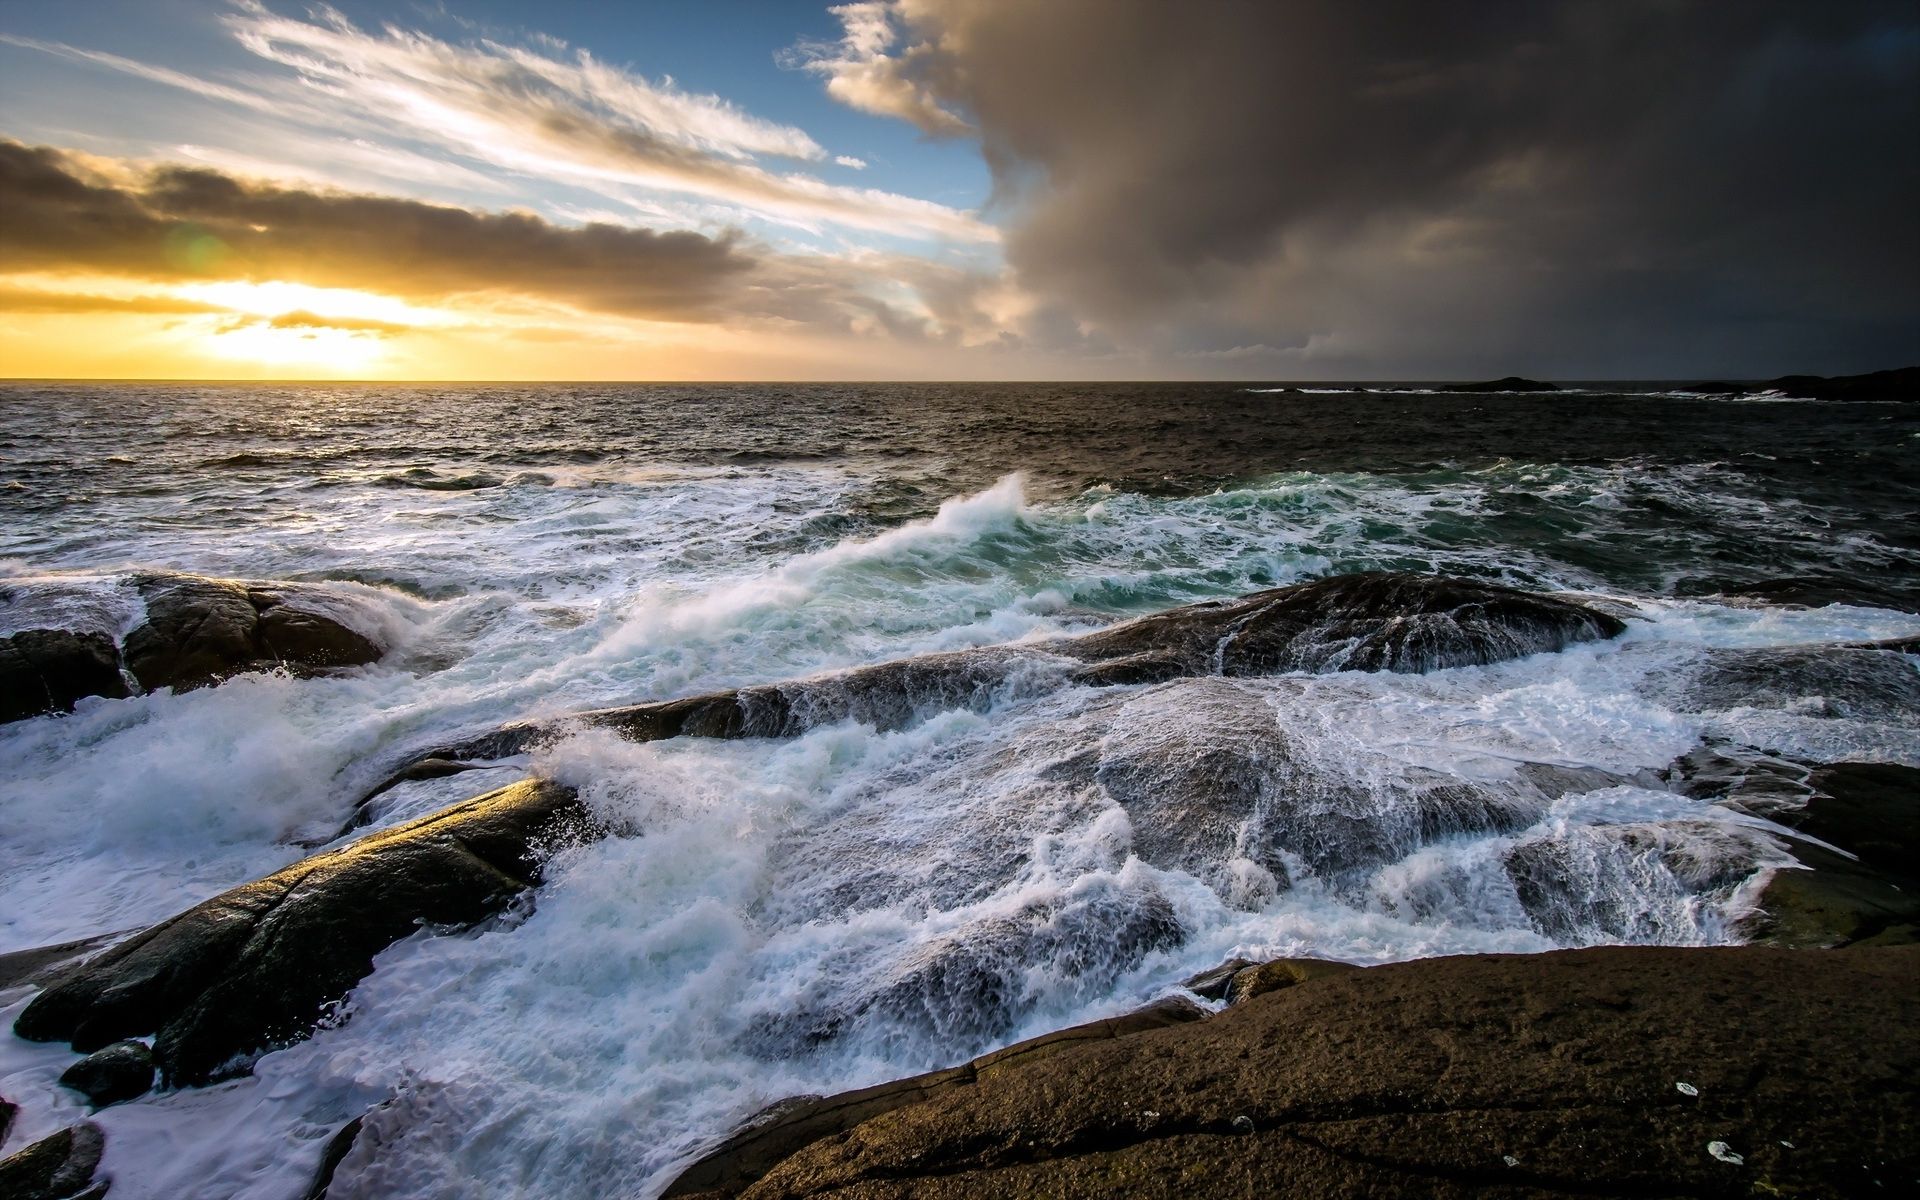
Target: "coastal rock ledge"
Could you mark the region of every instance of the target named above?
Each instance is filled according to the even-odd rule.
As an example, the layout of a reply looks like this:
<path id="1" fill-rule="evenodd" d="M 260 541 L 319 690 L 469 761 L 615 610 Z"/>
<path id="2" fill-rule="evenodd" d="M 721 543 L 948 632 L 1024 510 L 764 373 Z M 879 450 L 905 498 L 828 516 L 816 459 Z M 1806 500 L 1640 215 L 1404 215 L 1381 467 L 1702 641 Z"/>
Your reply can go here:
<path id="1" fill-rule="evenodd" d="M 984 1070 L 981 1064 L 781 1110 L 693 1165 L 665 1194 L 680 1200 L 920 1197 L 1126 1196 L 1132 1198 L 1805 1196 L 1898 1195 L 1920 1187 L 1920 946 L 1840 950 L 1612 947 L 1535 955 L 1463 956 L 1320 974 L 1247 999 L 1204 1021 L 1150 1020 L 1066 1040 Z"/>
<path id="2" fill-rule="evenodd" d="M 0 585 L 0 609 L 21 609 L 7 614 L 18 632 L 0 638 L 0 722 L 72 710 L 79 700 L 92 696 L 115 698 L 166 687 L 181 691 L 208 686 L 244 671 L 277 668 L 303 675 L 378 661 L 386 647 L 362 628 L 378 622 L 346 593 L 321 585 L 213 578 L 172 572 L 146 572 L 120 578 L 118 591 L 145 613 L 122 639 L 106 628 L 31 627 L 35 610 L 72 617 L 74 593 L 85 591 L 62 579 Z M 97 610 L 90 615 L 96 627 L 108 619 Z"/>

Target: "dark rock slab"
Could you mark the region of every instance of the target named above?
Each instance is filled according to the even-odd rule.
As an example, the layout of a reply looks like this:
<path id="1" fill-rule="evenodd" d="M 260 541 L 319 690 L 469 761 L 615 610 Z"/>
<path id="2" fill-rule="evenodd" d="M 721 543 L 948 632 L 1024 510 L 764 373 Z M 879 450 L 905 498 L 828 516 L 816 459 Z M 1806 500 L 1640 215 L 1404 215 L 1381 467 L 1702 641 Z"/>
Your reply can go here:
<path id="1" fill-rule="evenodd" d="M 0 722 L 7 722 L 51 712 L 71 712 L 78 700 L 90 696 L 125 697 L 128 693 L 113 640 L 103 633 L 34 628 L 0 639 Z"/>
<path id="2" fill-rule="evenodd" d="M 308 587 L 172 574 L 149 574 L 133 580 L 147 607 L 147 621 L 127 635 L 123 648 L 126 665 L 144 689 L 171 687 L 182 690 L 210 685 L 241 671 L 276 666 L 303 673 L 375 662 L 384 651 L 374 640 L 325 611 L 321 591 Z"/>
<path id="3" fill-rule="evenodd" d="M 116 932 L 69 942 L 0 954 L 0 989 L 26 984 L 46 984 L 70 964 L 103 947 L 122 934 Z"/>
<path id="4" fill-rule="evenodd" d="M 569 788 L 530 779 L 290 866 L 266 878 L 223 893 L 83 963 L 37 996 L 15 1022 L 18 1035 L 38 1041 L 66 1040 L 84 1053 L 125 1038 L 155 1033 L 153 1052 L 167 1086 L 197 1085 L 245 1071 L 252 1055 L 306 1037 L 325 1009 L 371 970 L 373 955 L 422 926 L 466 926 L 491 914 L 538 879 L 539 842 L 589 820 Z"/>
<path id="5" fill-rule="evenodd" d="M 0 1197 L 10 1200 L 93 1200 L 106 1194 L 107 1184 L 92 1181 L 104 1150 L 105 1137 L 97 1125 L 81 1122 L 30 1145 L 0 1161 Z"/>
<path id="6" fill-rule="evenodd" d="M 1261 965 L 1252 960 L 1236 957 L 1227 960 L 1218 966 L 1195 975 L 1183 981 L 1181 986 L 1204 999 L 1218 1001 L 1226 999 L 1233 980 L 1241 971 Z"/>
<path id="7" fill-rule="evenodd" d="M 1810 794 L 1802 806 L 1770 813 L 1771 818 L 1846 853 L 1799 841 L 1788 847 L 1804 869 L 1777 871 L 1760 894 L 1760 910 L 1745 929 L 1749 936 L 1784 946 L 1836 946 L 1920 942 L 1920 769 L 1895 764 L 1844 762 L 1815 768 L 1806 779 Z"/>
<path id="8" fill-rule="evenodd" d="M 60 1083 L 84 1096 L 94 1110 L 137 1098 L 147 1093 L 153 1086 L 156 1068 L 151 1051 L 142 1042 L 128 1040 L 115 1043 L 85 1056 L 61 1074 Z"/>
<path id="9" fill-rule="evenodd" d="M 1468 956 L 1372 967 L 1261 995 L 1205 1021 L 1083 1043 L 862 1115 L 782 1156 L 750 1184 L 719 1171 L 675 1185 L 672 1196 L 977 1198 L 1043 1196 L 1209 1197 L 1561 1197 L 1894 1195 L 1914 1190 L 1920 1173 L 1920 947 L 1816 951 L 1610 947 L 1533 956 Z"/>
<path id="10" fill-rule="evenodd" d="M 1452 393 L 1548 392 L 1562 390 L 1553 383 L 1512 376 L 1495 380 L 1441 385 L 1437 390 Z"/>
<path id="11" fill-rule="evenodd" d="M 1252 676 L 1294 671 L 1382 670 L 1409 673 L 1491 663 L 1617 636 L 1626 628 L 1618 618 L 1585 605 L 1485 583 L 1441 576 L 1377 572 L 1346 575 L 1249 595 L 1239 600 L 1192 605 L 1132 621 L 1053 646 L 1060 652 L 1095 665 L 1150 655 L 1166 661 L 1176 675 Z"/>
<path id="12" fill-rule="evenodd" d="M 957 1066 L 828 1097 L 795 1097 L 775 1104 L 749 1120 L 745 1127 L 683 1171 L 663 1194 L 664 1198 L 733 1194 L 797 1151 L 824 1138 L 839 1135 L 869 1119 L 954 1089 L 966 1088 L 1002 1072 L 1035 1063 L 1083 1044 L 1103 1042 L 1200 1020 L 1207 1012 L 1189 1001 L 1170 998 L 1125 1015 L 1063 1029 L 1009 1046 Z"/>

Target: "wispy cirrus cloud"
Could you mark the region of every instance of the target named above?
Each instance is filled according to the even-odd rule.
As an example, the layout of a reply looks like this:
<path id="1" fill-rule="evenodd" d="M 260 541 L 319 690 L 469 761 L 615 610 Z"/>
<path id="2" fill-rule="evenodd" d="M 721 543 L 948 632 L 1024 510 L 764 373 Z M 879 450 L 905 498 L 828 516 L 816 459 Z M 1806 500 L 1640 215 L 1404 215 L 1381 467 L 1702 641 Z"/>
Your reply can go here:
<path id="1" fill-rule="evenodd" d="M 121 72 L 332 134 L 345 131 L 375 168 L 396 176 L 433 158 L 442 160 L 438 175 L 461 171 L 452 160 L 590 188 L 672 194 L 805 229 L 828 225 L 909 239 L 995 243 L 999 230 L 967 211 L 891 191 L 833 184 L 803 169 L 775 169 L 762 159 L 808 166 L 835 159 L 803 129 L 754 116 L 719 96 L 684 91 L 669 78 L 651 80 L 550 39 L 529 37 L 522 46 L 489 39 L 455 43 L 393 25 L 365 31 L 333 9 L 317 8 L 310 20 L 283 16 L 252 0 L 243 0 L 223 19 L 238 43 L 269 66 L 240 78 L 210 79 L 112 54 L 58 43 L 0 35 L 12 44 Z"/>

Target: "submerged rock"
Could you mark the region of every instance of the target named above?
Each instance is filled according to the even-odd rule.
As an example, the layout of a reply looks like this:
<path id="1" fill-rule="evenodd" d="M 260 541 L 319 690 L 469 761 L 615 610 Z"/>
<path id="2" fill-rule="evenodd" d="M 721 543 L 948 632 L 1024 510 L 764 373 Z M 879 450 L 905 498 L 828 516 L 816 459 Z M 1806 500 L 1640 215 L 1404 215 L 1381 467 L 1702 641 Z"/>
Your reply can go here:
<path id="1" fill-rule="evenodd" d="M 1519 841 L 1506 852 L 1503 863 L 1530 922 L 1543 934 L 1559 942 L 1626 941 L 1661 942 L 1686 934 L 1691 927 L 1684 912 L 1703 899 L 1725 901 L 1765 863 L 1781 859 L 1771 839 L 1757 831 L 1709 819 L 1571 826 Z M 1677 916 L 1682 921 L 1678 929 L 1663 923 Z"/>
<path id="2" fill-rule="evenodd" d="M 120 673 L 117 652 L 112 639 L 99 632 L 76 632 L 54 629 L 30 629 L 0 639 L 0 723 L 52 712 L 71 712 L 78 701 L 88 696 L 123 697 L 130 694 Z"/>
<path id="3" fill-rule="evenodd" d="M 97 1200 L 108 1192 L 108 1184 L 92 1180 L 101 1160 L 106 1138 L 99 1127 L 87 1121 L 67 1128 L 34 1143 L 0 1161 L 0 1196 L 10 1200 Z"/>
<path id="4" fill-rule="evenodd" d="M 849 1195 L 1190 1197 L 1363 1196 L 1889 1195 L 1910 1187 L 1920 1166 L 1920 1092 L 1920 948 L 1808 951 L 1610 947 L 1545 954 L 1431 959 L 1339 973 L 1255 997 L 1209 1019 L 1074 1043 L 991 1071 L 964 1068 L 793 1106 L 692 1165 L 666 1195 L 780 1200 Z M 1736 1169 L 1705 1150 L 1719 1140 L 1745 1159 Z M 1695 1098 L 1675 1091 L 1674 1079 L 1690 1081 Z"/>
<path id="5" fill-rule="evenodd" d="M 1792 709 L 1796 714 L 1877 721 L 1908 721 L 1920 719 L 1920 672 L 1915 671 L 1903 643 L 1859 644 L 1753 649 L 1716 649 L 1707 652 L 1699 669 L 1681 691 L 1679 700 L 1695 710 L 1725 710 L 1739 707 Z"/>
<path id="6" fill-rule="evenodd" d="M 570 789 L 538 780 L 517 784 L 313 857 L 215 897 L 78 966 L 40 993 L 16 1020 L 15 1032 L 34 1041 L 66 1040 L 85 1052 L 121 1039 L 155 1033 L 153 1055 L 168 1086 L 198 1085 L 241 1072 L 258 1052 L 306 1037 L 327 1008 L 370 971 L 374 954 L 422 926 L 465 926 L 492 914 L 538 879 L 537 851 L 540 841 L 588 820 Z"/>
<path id="7" fill-rule="evenodd" d="M 976 919 L 945 935 L 908 947 L 890 962 L 878 963 L 871 988 L 842 1002 L 807 1007 L 783 998 L 780 1008 L 754 1020 L 754 1052 L 770 1058 L 787 1058 L 859 1029 L 874 1033 L 903 1028 L 946 1043 L 978 1045 L 1006 1035 L 1038 1002 L 1031 976 L 1037 964 L 1047 964 L 1047 987 L 1089 998 L 1107 993 L 1119 977 L 1151 953 L 1179 946 L 1187 935 L 1172 904 L 1156 889 L 1096 888 L 1063 899 L 1032 903 L 1017 911 Z"/>
<path id="8" fill-rule="evenodd" d="M 59 1083 L 83 1095 L 94 1110 L 140 1097 L 152 1088 L 156 1070 L 151 1051 L 141 1042 L 129 1040 L 115 1043 L 86 1056 L 62 1073 Z"/>

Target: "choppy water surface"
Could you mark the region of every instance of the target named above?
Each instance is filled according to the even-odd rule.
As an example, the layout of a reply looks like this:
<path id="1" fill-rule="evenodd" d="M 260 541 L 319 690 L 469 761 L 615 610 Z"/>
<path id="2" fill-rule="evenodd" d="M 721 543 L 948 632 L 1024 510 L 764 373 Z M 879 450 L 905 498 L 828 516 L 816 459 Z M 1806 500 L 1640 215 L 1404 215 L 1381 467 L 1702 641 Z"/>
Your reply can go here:
<path id="1" fill-rule="evenodd" d="M 115 1196 L 297 1197 L 330 1131 L 380 1100 L 378 1162 L 337 1182 L 334 1196 L 647 1196 L 689 1155 L 770 1099 L 861 1084 L 959 1060 L 1024 1035 L 1132 1007 L 1226 957 L 1307 954 L 1360 961 L 1622 941 L 1725 942 L 1745 897 L 1786 845 L 1750 818 L 1666 790 L 1656 772 L 1705 740 L 1812 760 L 1920 761 L 1912 711 L 1861 693 L 1745 693 L 1712 684 L 1716 650 L 1905 635 L 1919 630 L 1920 421 L 1906 405 L 1723 401 L 1654 392 L 1455 396 L 1394 392 L 1263 392 L 1229 386 L 443 387 L 12 385 L 0 389 L 0 576 L 64 579 L 70 612 L 109 626 L 136 617 L 108 577 L 133 566 L 354 584 L 397 648 L 381 665 L 319 680 L 253 674 L 204 691 L 85 703 L 77 714 L 0 727 L 0 952 L 139 926 L 291 861 L 338 829 L 358 795 L 411 747 L 511 719 L 757 682 L 922 652 L 1079 631 L 1125 615 L 1352 569 L 1419 568 L 1635 600 L 1641 612 L 1618 642 L 1426 676 L 1356 674 L 1050 691 L 885 732 L 847 723 L 783 741 L 630 743 L 584 733 L 500 771 L 408 786 L 382 811 L 394 821 L 538 769 L 576 784 L 620 835 L 561 851 L 525 911 L 472 934 L 409 939 L 384 953 L 339 1027 L 262 1060 L 253 1078 L 105 1110 Z M 0 1092 L 28 1107 L 13 1143 L 74 1118 L 75 1100 L 51 1082 L 70 1054 L 4 1039 Z M 1781 578 L 1852 601 L 1811 610 L 1714 600 L 1712 594 Z M 47 617 L 0 601 L 0 633 Z"/>

